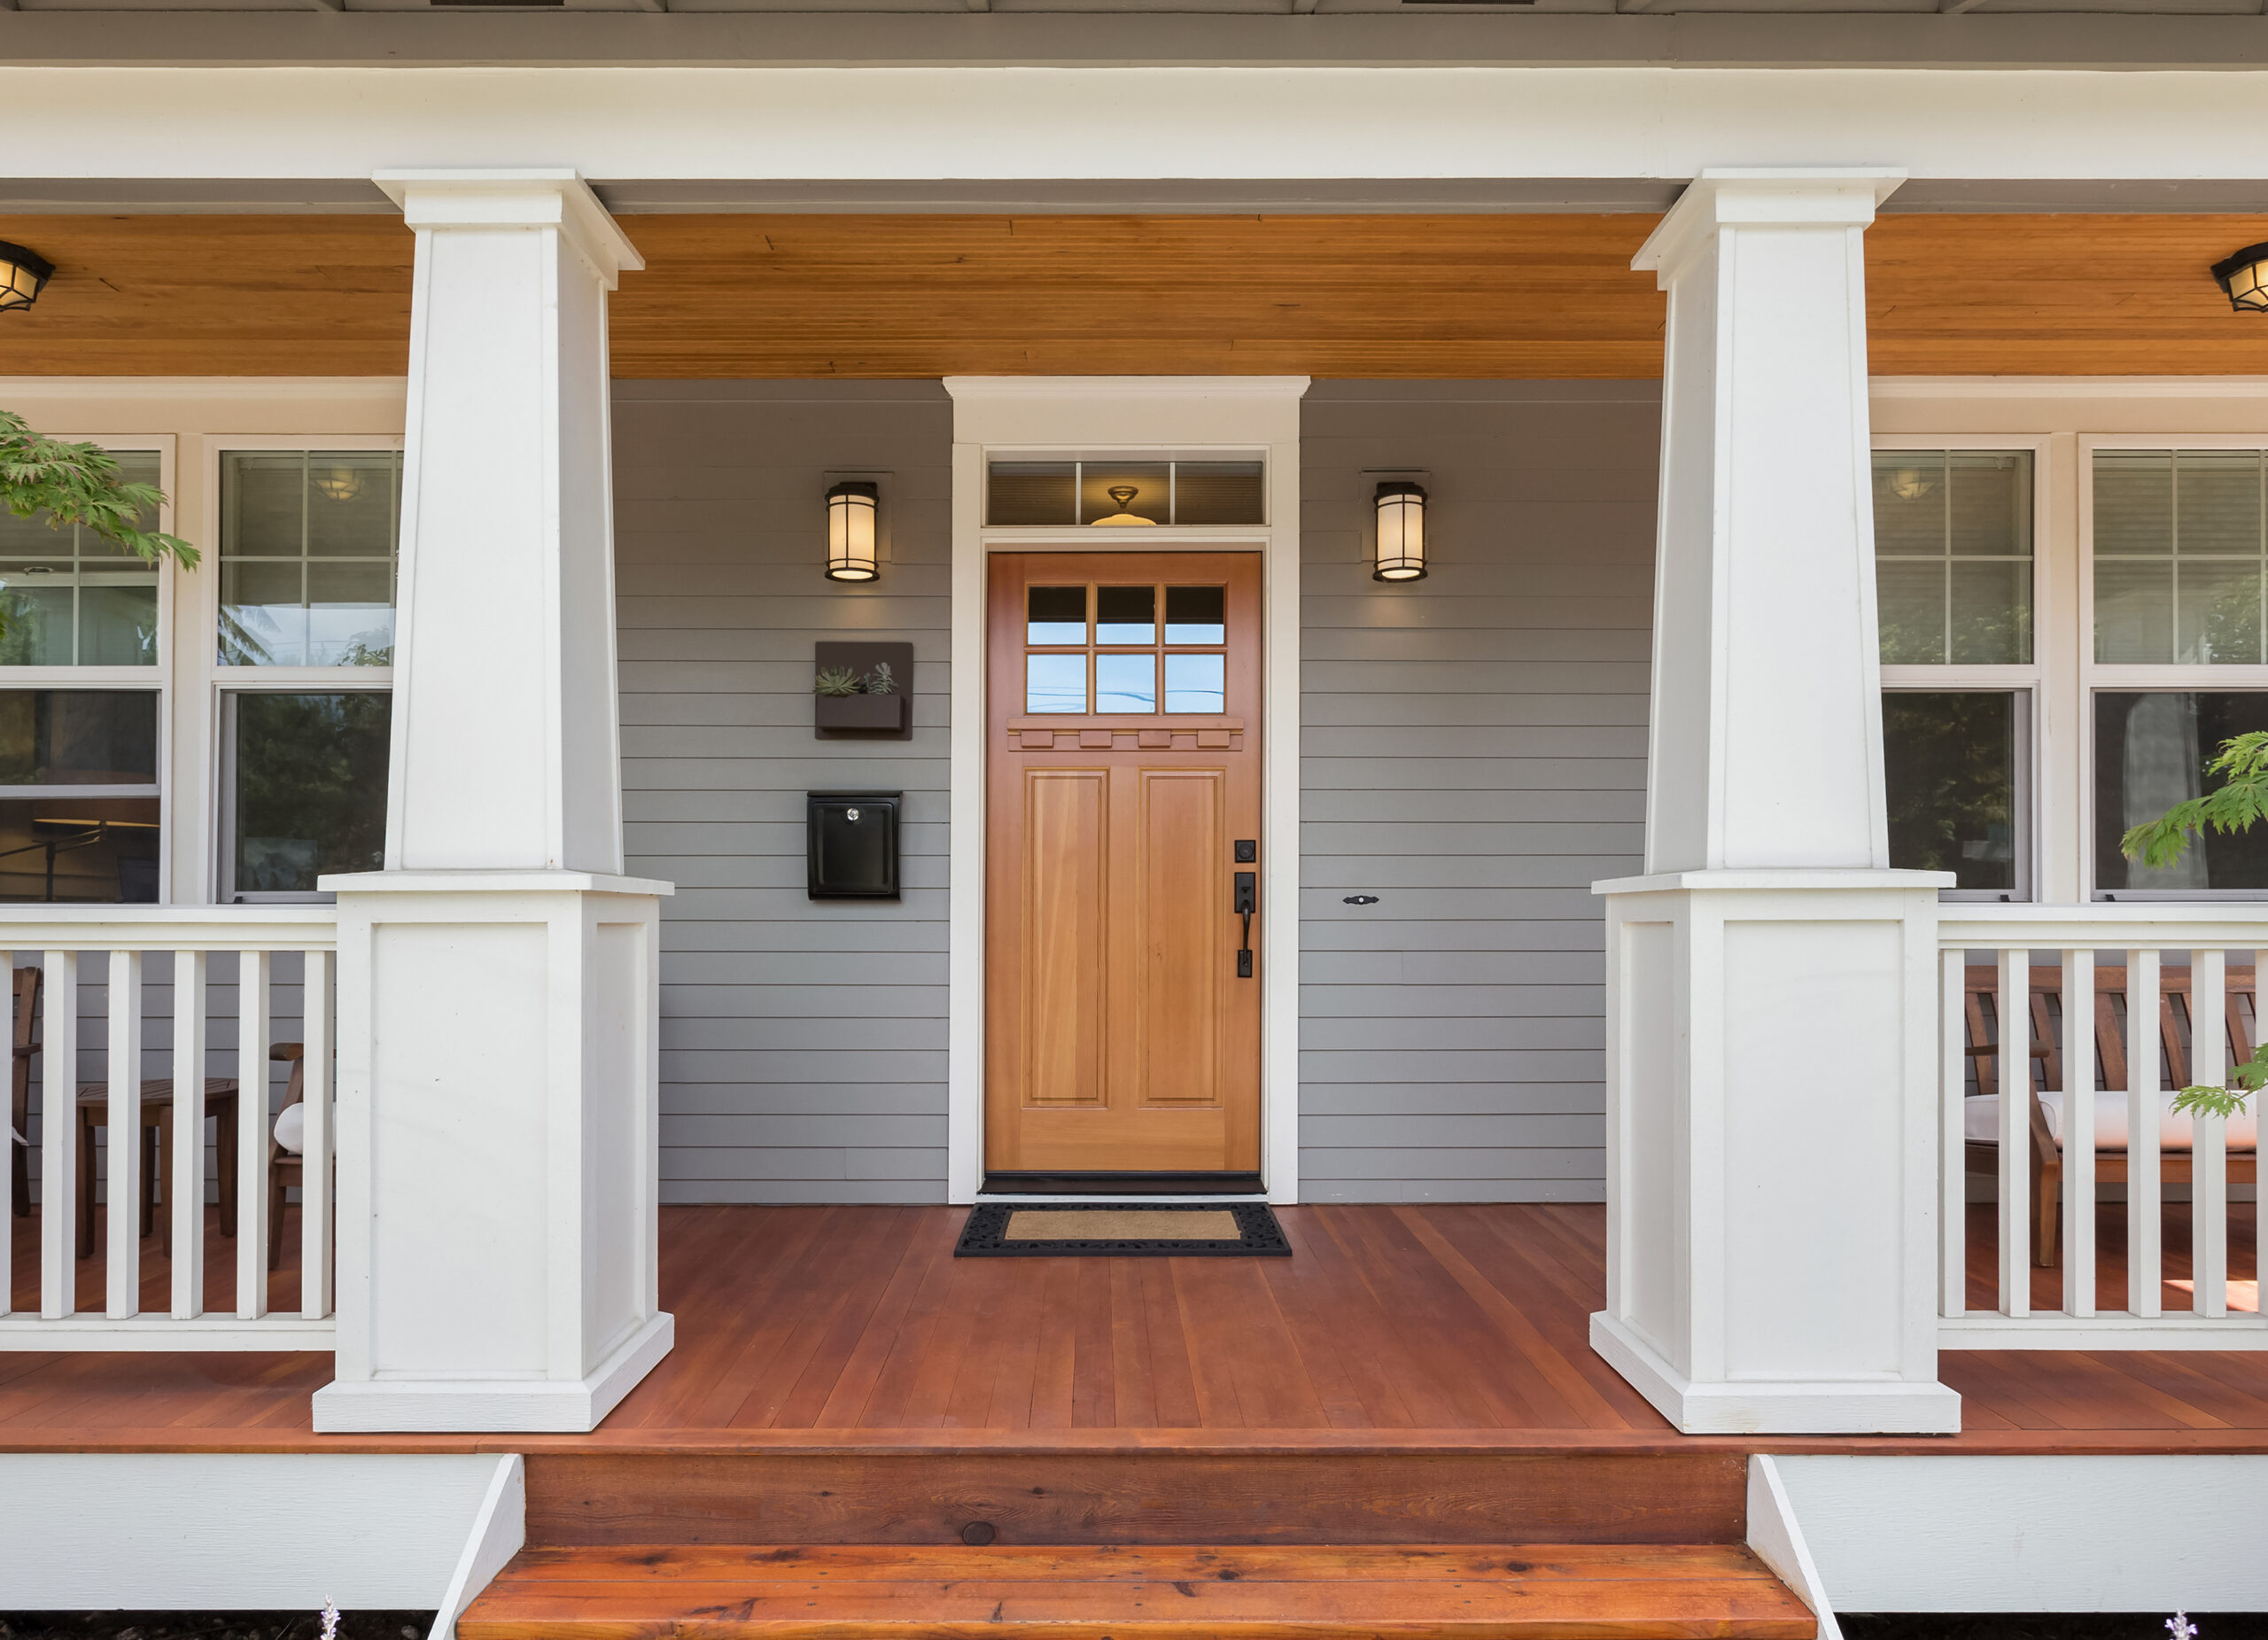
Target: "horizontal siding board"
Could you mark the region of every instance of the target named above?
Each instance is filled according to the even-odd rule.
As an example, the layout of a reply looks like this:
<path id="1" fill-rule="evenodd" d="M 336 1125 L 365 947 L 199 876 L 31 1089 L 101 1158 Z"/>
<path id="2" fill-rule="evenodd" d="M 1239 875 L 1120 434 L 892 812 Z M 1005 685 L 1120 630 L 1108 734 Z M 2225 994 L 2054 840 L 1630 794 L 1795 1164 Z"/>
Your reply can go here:
<path id="1" fill-rule="evenodd" d="M 1603 1193 L 1604 920 L 1590 882 L 1637 871 L 1643 840 L 1658 400 L 1652 385 L 1319 383 L 1303 403 L 1301 1191 L 1313 1201 L 1587 1200 Z M 1431 575 L 1423 582 L 1387 587 L 1369 579 L 1367 511 L 1378 471 L 1426 471 Z M 1355 892 L 1379 896 L 1368 907 L 1344 904 Z"/>
<path id="2" fill-rule="evenodd" d="M 617 383 L 615 426 L 618 613 L 628 869 L 675 882 L 663 921 L 663 1199 L 672 1201 L 936 1201 L 944 1194 L 945 899 L 950 742 L 950 401 L 938 383 Z M 804 889 L 804 794 L 819 789 L 905 792 L 902 900 L 893 904 L 811 901 Z M 812 643 L 836 636 L 913 642 L 909 742 L 819 742 L 812 730 Z M 870 587 L 840 587 L 823 579 L 823 497 L 831 469 L 885 471 L 883 576 Z"/>

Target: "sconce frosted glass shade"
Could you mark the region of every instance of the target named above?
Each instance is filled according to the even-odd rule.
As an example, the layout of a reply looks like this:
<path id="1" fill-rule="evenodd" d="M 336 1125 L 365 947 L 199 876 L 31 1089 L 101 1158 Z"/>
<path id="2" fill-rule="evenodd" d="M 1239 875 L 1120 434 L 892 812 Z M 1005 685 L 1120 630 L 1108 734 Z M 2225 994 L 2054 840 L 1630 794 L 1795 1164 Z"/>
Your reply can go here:
<path id="1" fill-rule="evenodd" d="M 2233 307 L 2240 311 L 2268 312 L 2268 244 L 2257 244 L 2243 249 L 2212 267 L 2213 277 L 2230 299 Z"/>
<path id="2" fill-rule="evenodd" d="M 847 481 L 835 485 L 827 493 L 828 526 L 827 579 L 843 581 L 863 582 L 878 579 L 876 556 L 878 486 L 870 481 Z"/>
<path id="3" fill-rule="evenodd" d="M 0 311 L 30 307 L 54 271 L 53 265 L 24 246 L 0 241 Z"/>
<path id="4" fill-rule="evenodd" d="M 1374 579 L 1384 581 L 1409 581 L 1425 578 L 1425 509 L 1427 494 L 1421 486 L 1406 482 L 1380 482 L 1376 490 L 1377 537 Z"/>

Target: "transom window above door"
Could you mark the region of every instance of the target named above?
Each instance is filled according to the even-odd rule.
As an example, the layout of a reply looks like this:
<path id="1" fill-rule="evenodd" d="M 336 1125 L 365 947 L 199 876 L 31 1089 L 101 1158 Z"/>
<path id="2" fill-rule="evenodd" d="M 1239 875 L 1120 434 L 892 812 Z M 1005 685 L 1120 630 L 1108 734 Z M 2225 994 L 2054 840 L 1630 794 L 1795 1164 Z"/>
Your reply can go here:
<path id="1" fill-rule="evenodd" d="M 1226 590 L 1222 585 L 1117 585 L 1089 583 L 1029 587 L 1026 590 L 1024 711 L 1032 714 L 1154 715 L 1159 713 L 1219 715 L 1226 710 Z"/>
<path id="2" fill-rule="evenodd" d="M 1056 526 L 1254 525 L 1264 523 L 1264 462 L 1260 461 L 1152 459 L 996 460 L 989 464 L 986 524 L 991 526 Z"/>
<path id="3" fill-rule="evenodd" d="M 222 456 L 218 659 L 222 665 L 328 667 L 389 665 L 392 660 L 396 544 L 400 525 L 400 458 L 399 451 L 232 451 Z"/>

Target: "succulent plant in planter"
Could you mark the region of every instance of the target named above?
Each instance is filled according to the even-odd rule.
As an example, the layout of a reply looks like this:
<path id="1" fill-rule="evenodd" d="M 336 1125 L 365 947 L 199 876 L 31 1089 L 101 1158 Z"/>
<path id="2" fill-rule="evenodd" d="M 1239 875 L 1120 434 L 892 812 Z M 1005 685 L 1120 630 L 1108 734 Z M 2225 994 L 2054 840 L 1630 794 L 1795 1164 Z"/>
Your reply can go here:
<path id="1" fill-rule="evenodd" d="M 825 667 L 816 671 L 813 691 L 819 696 L 832 697 L 846 697 L 859 694 L 859 680 L 855 671 L 848 667 Z"/>
<path id="2" fill-rule="evenodd" d="M 889 696 L 897 692 L 891 665 L 886 661 L 877 663 L 866 680 L 865 693 L 874 696 Z"/>

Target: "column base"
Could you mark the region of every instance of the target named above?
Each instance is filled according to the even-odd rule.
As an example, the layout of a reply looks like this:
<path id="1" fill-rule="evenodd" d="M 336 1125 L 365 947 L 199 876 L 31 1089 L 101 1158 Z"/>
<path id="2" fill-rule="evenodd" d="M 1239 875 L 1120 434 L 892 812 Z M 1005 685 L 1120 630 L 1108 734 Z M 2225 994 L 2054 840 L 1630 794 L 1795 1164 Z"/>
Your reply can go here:
<path id="1" fill-rule="evenodd" d="M 593 1372 L 578 1381 L 488 1379 L 407 1379 L 330 1383 L 313 1396 L 314 1429 L 320 1434 L 435 1433 L 589 1433 L 674 1347 L 674 1317 L 664 1311 L 652 1317 Z"/>
<path id="2" fill-rule="evenodd" d="M 1589 1339 L 1591 1348 L 1685 1434 L 1953 1434 L 1961 1432 L 1960 1395 L 1940 1383 L 1877 1380 L 1796 1380 L 1697 1383 L 1678 1372 L 1653 1348 L 1612 1316 L 1602 1311 L 1590 1317 Z"/>

